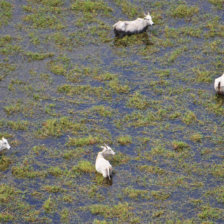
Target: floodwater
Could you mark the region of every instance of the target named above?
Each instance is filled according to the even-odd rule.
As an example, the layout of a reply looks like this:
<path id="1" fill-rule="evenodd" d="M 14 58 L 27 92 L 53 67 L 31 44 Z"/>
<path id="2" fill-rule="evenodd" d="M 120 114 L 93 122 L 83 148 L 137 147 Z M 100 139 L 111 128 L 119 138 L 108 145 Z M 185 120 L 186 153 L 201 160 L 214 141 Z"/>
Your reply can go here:
<path id="1" fill-rule="evenodd" d="M 223 74 L 224 30 L 223 0 L 174 1 L 170 0 L 153 1 L 87 0 L 34 0 L 28 1 L 0 0 L 0 136 L 8 139 L 11 149 L 0 154 L 0 223 L 7 223 L 191 223 L 224 223 L 224 98 L 215 94 L 213 86 L 214 79 Z M 149 10 L 155 25 L 142 34 L 115 38 L 111 25 L 120 20 L 132 20 L 142 15 Z M 106 180 L 95 172 L 94 164 L 97 153 L 103 143 L 110 145 L 117 155 L 109 158 L 114 170 L 112 181 Z"/>

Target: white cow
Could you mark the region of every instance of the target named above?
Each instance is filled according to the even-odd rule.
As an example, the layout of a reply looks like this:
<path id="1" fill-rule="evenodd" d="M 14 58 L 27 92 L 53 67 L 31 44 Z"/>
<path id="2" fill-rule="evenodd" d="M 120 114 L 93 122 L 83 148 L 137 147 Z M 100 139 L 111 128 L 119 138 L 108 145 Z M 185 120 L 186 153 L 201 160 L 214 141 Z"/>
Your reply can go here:
<path id="1" fill-rule="evenodd" d="M 7 138 L 6 140 L 3 136 L 1 141 L 0 139 L 0 152 L 4 150 L 4 149 L 8 149 L 9 151 L 10 147 L 10 146 L 7 140 Z"/>
<path id="2" fill-rule="evenodd" d="M 108 160 L 105 159 L 105 156 L 111 155 L 115 155 L 115 153 L 109 146 L 105 144 L 105 146 L 101 146 L 102 150 L 103 149 L 102 151 L 98 153 L 95 164 L 96 171 L 102 174 L 104 178 L 108 177 L 110 180 L 112 173 L 112 167 Z"/>
<path id="3" fill-rule="evenodd" d="M 113 26 L 114 32 L 116 36 L 121 36 L 133 34 L 140 33 L 146 31 L 149 25 L 153 25 L 154 24 L 151 16 L 148 11 L 148 13 L 143 19 L 141 18 L 137 18 L 136 20 L 132 21 L 120 21 L 114 24 Z"/>
<path id="4" fill-rule="evenodd" d="M 214 84 L 214 88 L 217 94 L 224 95 L 224 72 L 223 75 L 216 79 L 215 80 Z"/>

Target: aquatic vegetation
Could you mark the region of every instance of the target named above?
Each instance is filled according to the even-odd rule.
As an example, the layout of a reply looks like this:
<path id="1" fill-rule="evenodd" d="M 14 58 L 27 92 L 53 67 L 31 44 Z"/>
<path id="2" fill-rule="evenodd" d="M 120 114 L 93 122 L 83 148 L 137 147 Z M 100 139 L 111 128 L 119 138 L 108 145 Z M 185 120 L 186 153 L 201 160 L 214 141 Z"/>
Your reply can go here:
<path id="1" fill-rule="evenodd" d="M 192 134 L 190 137 L 191 140 L 195 142 L 202 142 L 203 136 L 203 135 L 199 133 L 194 133 L 196 134 Z"/>
<path id="2" fill-rule="evenodd" d="M 94 13 L 100 11 L 98 12 L 102 12 L 107 15 L 114 10 L 112 8 L 108 6 L 101 0 L 89 1 L 91 0 L 78 0 L 71 4 L 71 8 L 72 10 L 76 10 L 85 12 L 89 12 Z"/>
<path id="3" fill-rule="evenodd" d="M 119 203 L 113 206 L 100 204 L 96 204 L 89 206 L 89 210 L 90 210 L 92 214 L 96 214 L 101 215 L 106 218 L 111 218 L 115 217 L 122 221 L 126 221 L 130 220 L 131 215 L 131 211 L 132 207 L 127 203 Z"/>
<path id="4" fill-rule="evenodd" d="M 94 112 L 100 115 L 100 116 L 107 117 L 111 117 L 112 115 L 112 113 L 111 108 L 108 108 L 102 105 L 97 105 L 99 106 L 94 106 L 91 108 L 90 109 L 91 112 Z"/>
<path id="5" fill-rule="evenodd" d="M 174 149 L 174 150 L 179 151 L 181 151 L 185 149 L 189 149 L 189 145 L 186 143 L 182 141 L 178 141 L 174 140 L 173 142 L 172 140 L 172 145 Z"/>
<path id="6" fill-rule="evenodd" d="M 154 174 L 161 175 L 166 174 L 166 171 L 163 169 L 156 166 L 141 165 L 143 166 L 139 166 L 139 168 L 141 171 L 145 171 L 145 172 Z"/>
<path id="7" fill-rule="evenodd" d="M 171 16 L 175 17 L 176 18 L 182 18 L 191 19 L 189 18 L 195 15 L 199 12 L 199 8 L 195 6 L 189 6 L 185 4 L 181 4 L 174 8 L 174 6 L 170 11 Z"/>
<path id="8" fill-rule="evenodd" d="M 131 18 L 132 18 L 138 15 L 139 11 L 138 7 L 135 5 L 130 3 L 129 1 L 125 0 L 115 0 L 114 2 L 121 7 L 122 12 L 129 16 Z"/>
<path id="9" fill-rule="evenodd" d="M 120 152 L 119 152 L 115 154 L 112 159 L 113 163 L 114 167 L 115 166 L 127 163 L 129 161 L 130 161 L 131 158 L 127 155 Z"/>
<path id="10" fill-rule="evenodd" d="M 29 12 L 29 14 L 24 16 L 23 20 L 34 28 L 39 28 L 46 29 L 48 28 L 57 29 L 59 30 L 63 28 L 63 24 L 60 21 L 56 15 L 49 14 L 47 9 L 43 7 L 32 8 L 34 7 L 24 7 L 24 10 L 28 12 Z M 55 8 L 54 9 L 55 11 Z"/>
<path id="11" fill-rule="evenodd" d="M 150 193 L 146 190 L 141 190 L 135 189 L 131 187 L 125 187 L 127 188 L 123 189 L 124 194 L 129 197 L 134 199 L 139 200 L 143 198 L 146 199 L 150 199 L 149 194 Z"/>
<path id="12" fill-rule="evenodd" d="M 46 212 L 50 212 L 51 211 L 53 206 L 53 202 L 51 198 L 51 196 L 49 196 L 49 198 L 44 202 L 43 207 Z"/>
<path id="13" fill-rule="evenodd" d="M 170 197 L 170 193 L 165 192 L 161 191 L 151 191 L 151 195 L 157 200 L 165 200 L 169 198 Z"/>
<path id="14" fill-rule="evenodd" d="M 208 0 L 211 4 L 215 5 L 217 8 L 222 9 L 224 7 L 223 4 L 223 0 Z"/>
<path id="15" fill-rule="evenodd" d="M 224 211 L 222 210 L 217 208 L 213 208 L 208 206 L 203 206 L 201 210 L 202 210 L 198 215 L 199 218 L 204 219 L 218 219 L 223 217 L 222 212 Z"/>
<path id="16" fill-rule="evenodd" d="M 23 107 L 21 103 L 18 103 L 14 104 L 7 106 L 4 107 L 4 111 L 9 115 L 12 115 L 10 114 L 21 112 L 23 109 Z"/>
<path id="17" fill-rule="evenodd" d="M 96 0 L 73 0 L 69 1 L 55 0 L 6 1 L 0 0 L 0 25 L 2 32 L 0 36 L 0 138 L 4 137 L 8 139 L 11 149 L 0 154 L 0 201 L 1 205 L 0 223 L 115 223 L 223 223 L 223 154 L 224 100 L 214 92 L 214 79 L 220 76 L 224 70 L 223 59 L 223 45 L 224 29 L 221 11 L 223 5 L 221 0 L 194 1 L 191 5 L 189 1 L 157 0 L 150 3 L 145 0 L 116 0 L 112 1 Z M 112 25 L 120 20 L 133 20 L 144 17 L 149 9 L 155 26 L 143 33 L 119 38 L 114 37 Z M 105 143 L 112 145 L 116 152 L 110 161 L 114 169 L 111 181 L 96 172 L 94 164 L 99 146 Z"/>
<path id="18" fill-rule="evenodd" d="M 12 173 L 15 177 L 20 178 L 28 178 L 45 177 L 47 174 L 47 172 L 43 170 L 44 171 L 35 171 L 31 166 L 27 164 L 28 165 L 24 164 L 20 164 L 22 165 L 14 166 L 12 168 Z"/>
<path id="19" fill-rule="evenodd" d="M 36 134 L 40 137 L 42 138 L 46 138 L 47 136 L 51 136 L 58 137 L 62 135 L 67 132 L 74 133 L 79 130 L 82 130 L 83 126 L 82 124 L 78 123 L 74 123 L 67 117 L 62 117 L 58 119 L 55 118 L 46 120 L 42 125 L 42 128 L 38 130 Z"/>
<path id="20" fill-rule="evenodd" d="M 6 122 L 7 121 L 3 121 L 3 123 L 6 127 L 6 125 L 13 130 L 27 130 L 30 124 L 28 121 L 24 120 L 20 120 L 16 121 L 9 120 Z"/>
<path id="21" fill-rule="evenodd" d="M 50 63 L 49 66 L 49 70 L 53 73 L 57 75 L 65 75 L 66 71 L 63 65 L 64 64 L 58 64 Z"/>
<path id="22" fill-rule="evenodd" d="M 67 172 L 65 171 L 67 170 L 63 170 L 59 167 L 55 166 L 54 167 L 50 167 L 48 170 L 48 173 L 53 176 L 57 177 L 62 175 Z"/>
<path id="23" fill-rule="evenodd" d="M 129 98 L 128 105 L 129 107 L 133 107 L 139 109 L 145 109 L 149 106 L 149 102 L 147 101 L 145 96 L 144 96 L 140 93 L 139 92 L 135 92 L 132 96 L 132 97 Z"/>
<path id="24" fill-rule="evenodd" d="M 12 16 L 12 4 L 6 1 L 2 0 L 0 2 L 0 27 L 4 25 L 7 25 L 9 21 Z"/>
<path id="25" fill-rule="evenodd" d="M 1 156 L 0 161 L 0 170 L 3 171 L 7 169 L 8 169 L 8 168 L 12 162 L 10 158 L 6 156 Z"/>
<path id="26" fill-rule="evenodd" d="M 82 160 L 80 161 L 79 161 L 77 165 L 72 168 L 73 173 L 74 172 L 83 173 L 91 173 L 95 172 L 95 167 L 88 161 Z"/>
<path id="27" fill-rule="evenodd" d="M 54 55 L 54 53 L 44 53 L 30 52 L 25 52 L 25 55 L 29 58 L 33 60 L 44 60 L 46 58 L 53 57 Z"/>
<path id="28" fill-rule="evenodd" d="M 13 200 L 14 196 L 15 196 L 16 192 L 15 188 L 5 184 L 1 184 L 0 187 L 0 199 L 1 203 L 7 203 L 12 200 Z"/>
<path id="29" fill-rule="evenodd" d="M 127 136 L 120 136 L 117 138 L 117 142 L 122 145 L 126 145 L 132 143 L 132 137 L 129 135 L 125 135 Z"/>

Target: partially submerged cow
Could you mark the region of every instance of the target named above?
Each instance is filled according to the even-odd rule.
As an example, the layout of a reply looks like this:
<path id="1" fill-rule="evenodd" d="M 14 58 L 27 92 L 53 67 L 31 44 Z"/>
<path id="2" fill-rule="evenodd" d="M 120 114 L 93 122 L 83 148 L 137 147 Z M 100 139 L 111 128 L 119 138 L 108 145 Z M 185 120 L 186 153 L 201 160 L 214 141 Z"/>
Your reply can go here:
<path id="1" fill-rule="evenodd" d="M 128 35 L 145 32 L 147 29 L 149 25 L 153 25 L 154 24 L 151 16 L 148 11 L 148 13 L 143 19 L 141 18 L 137 18 L 136 20 L 132 21 L 120 21 L 114 24 L 113 26 L 114 32 L 116 36 L 121 36 Z"/>
<path id="2" fill-rule="evenodd" d="M 7 140 L 7 138 L 6 140 L 3 136 L 2 139 L 0 141 L 0 152 L 4 150 L 4 149 L 8 149 L 9 151 L 10 147 L 10 146 Z"/>
<path id="3" fill-rule="evenodd" d="M 224 95 L 224 72 L 223 75 L 216 79 L 215 80 L 214 84 L 214 88 L 217 94 Z"/>

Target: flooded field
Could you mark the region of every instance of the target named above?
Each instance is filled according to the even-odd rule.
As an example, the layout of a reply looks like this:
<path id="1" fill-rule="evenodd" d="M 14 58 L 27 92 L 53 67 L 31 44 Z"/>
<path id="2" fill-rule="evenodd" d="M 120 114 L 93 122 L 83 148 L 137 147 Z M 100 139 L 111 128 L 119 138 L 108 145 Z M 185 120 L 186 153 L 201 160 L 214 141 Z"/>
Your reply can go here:
<path id="1" fill-rule="evenodd" d="M 96 224 L 119 223 L 182 223 L 186 224 L 197 223 L 224 223 L 224 98 L 216 95 L 213 87 L 214 79 L 222 75 L 224 71 L 224 27 L 223 0 L 157 0 L 35 0 L 0 0 L 0 136 L 8 139 L 11 149 L 0 154 L 0 223 L 92 223 Z M 116 39 L 112 29 L 113 24 L 120 20 L 133 20 L 150 11 L 154 24 L 144 33 Z M 104 143 L 110 145 L 117 154 L 110 160 L 114 170 L 113 181 L 108 181 L 95 171 L 95 160 L 100 147 Z"/>

